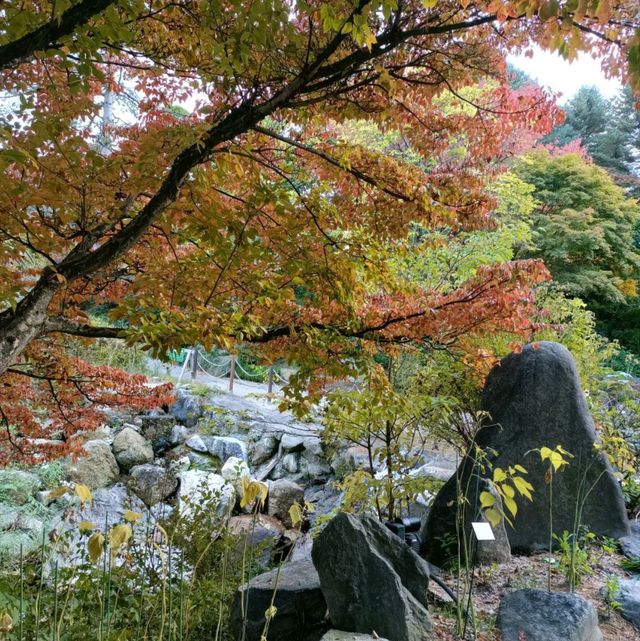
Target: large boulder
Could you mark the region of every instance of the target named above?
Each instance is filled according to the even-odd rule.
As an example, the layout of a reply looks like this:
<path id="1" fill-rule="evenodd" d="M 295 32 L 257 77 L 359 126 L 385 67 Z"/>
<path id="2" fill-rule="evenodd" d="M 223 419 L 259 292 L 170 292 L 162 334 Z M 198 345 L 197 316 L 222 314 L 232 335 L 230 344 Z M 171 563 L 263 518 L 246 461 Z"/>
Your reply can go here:
<path id="1" fill-rule="evenodd" d="M 304 489 L 295 483 L 284 479 L 280 479 L 270 483 L 269 487 L 268 504 L 268 514 L 280 520 L 287 527 L 292 527 L 293 525 L 289 511 L 293 504 L 298 503 L 301 507 L 304 502 Z"/>
<path id="2" fill-rule="evenodd" d="M 150 443 L 134 429 L 130 427 L 126 427 L 115 436 L 112 446 L 113 452 L 117 462 L 123 472 L 128 472 L 132 467 L 152 462 L 154 458 L 154 454 L 153 449 Z"/>
<path id="3" fill-rule="evenodd" d="M 130 484 L 132 490 L 149 507 L 166 500 L 174 494 L 178 486 L 178 479 L 175 473 L 158 465 L 146 464 L 134 466 L 130 471 L 130 475 L 131 479 Z"/>
<path id="4" fill-rule="evenodd" d="M 469 511 L 478 515 L 479 478 L 490 477 L 496 466 L 505 470 L 517 464 L 527 468 L 527 479 L 534 487 L 533 502 L 519 497 L 517 514 L 507 532 L 512 551 L 534 551 L 547 548 L 549 543 L 550 511 L 550 484 L 544 482 L 549 464 L 541 462 L 537 449 L 560 445 L 572 455 L 569 464 L 553 475 L 553 531 L 561 536 L 564 530 L 573 531 L 576 510 L 581 510 L 581 524 L 597 534 L 617 538 L 629 534 L 629 526 L 621 490 L 606 457 L 594 446 L 597 442 L 593 421 L 589 413 L 573 357 L 564 346 L 549 341 L 526 345 L 521 353 L 513 353 L 501 361 L 489 374 L 483 395 L 483 408 L 489 417 L 475 439 L 485 458 L 480 460 L 474 451 L 464 458 L 457 472 L 443 487 L 435 499 L 427 524 L 425 553 L 431 562 L 439 565 L 451 556 L 445 540 L 455 537 L 456 503 L 458 488 L 463 488 Z"/>
<path id="5" fill-rule="evenodd" d="M 602 641 L 602 634 L 598 626 L 598 618 L 594 606 L 579 595 L 567 593 L 552 593 L 535 589 L 525 589 L 513 592 L 504 598 L 500 603 L 497 622 L 503 641 L 568 641 Z"/>
<path id="6" fill-rule="evenodd" d="M 108 442 L 100 440 L 95 440 L 84 443 L 85 455 L 67 466 L 67 476 L 73 482 L 85 485 L 92 489 L 102 488 L 112 484 L 118 480 L 120 471 L 119 467 Z"/>
<path id="7" fill-rule="evenodd" d="M 325 629 L 326 605 L 320 586 L 320 580 L 312 562 L 308 560 L 284 563 L 279 572 L 275 569 L 255 577 L 238 589 L 231 611 L 231 622 L 233 631 L 238 639 L 242 634 L 242 627 L 245 626 L 245 641 L 260 641 L 265 624 L 265 613 L 271 605 L 275 594 L 273 604 L 277 609 L 275 616 L 270 623 L 267 637 L 268 641 L 301 641 L 315 631 Z M 242 614 L 245 610 L 244 623 Z"/>
<path id="8" fill-rule="evenodd" d="M 315 541 L 312 550 L 312 558 L 319 575 L 323 593 L 326 599 L 332 624 L 341 630 L 371 634 L 374 630 L 381 636 L 397 641 L 426 641 L 432 638 L 432 624 L 427 608 L 427 596 L 429 573 L 427 564 L 401 540 L 378 521 L 368 516 L 360 518 L 341 512 L 331 520 Z"/>

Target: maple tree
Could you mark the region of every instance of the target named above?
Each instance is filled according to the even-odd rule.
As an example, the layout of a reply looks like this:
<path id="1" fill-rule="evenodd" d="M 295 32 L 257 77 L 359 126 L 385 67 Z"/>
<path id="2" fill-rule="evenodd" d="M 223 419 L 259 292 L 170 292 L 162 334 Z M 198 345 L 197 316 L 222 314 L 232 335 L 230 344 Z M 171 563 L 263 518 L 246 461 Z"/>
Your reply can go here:
<path id="1" fill-rule="evenodd" d="M 484 186 L 500 169 L 502 160 L 518 153 L 559 120 L 556 108 L 536 89 L 509 90 L 505 81 L 504 51 L 525 49 L 532 40 L 572 58 L 580 49 L 599 53 L 608 72 L 624 76 L 636 89 L 640 80 L 640 34 L 632 5 L 604 0 L 481 2 L 441 0 L 241 1 L 86 0 L 79 2 L 4 2 L 0 32 L 0 74 L 5 105 L 0 121 L 0 372 L 2 385 L 3 459 L 13 444 L 30 457 L 41 447 L 36 438 L 59 430 L 66 437 L 97 422 L 90 401 L 146 406 L 166 400 L 165 389 L 153 393 L 139 381 L 84 364 L 66 354 L 69 341 L 105 337 L 145 343 L 156 353 L 195 342 L 230 347 L 243 339 L 268 346 L 271 357 L 283 353 L 302 364 L 299 381 L 317 371 L 329 378 L 353 373 L 359 357 L 385 345 L 448 344 L 476 331 L 527 332 L 533 285 L 548 276 L 541 262 L 483 264 L 464 281 L 436 283 L 402 282 L 391 258 L 417 247 L 405 242 L 412 225 L 448 231 L 449 237 L 492 225 L 493 198 Z M 354 142 L 344 135 L 343 124 L 363 116 L 383 132 L 397 132 L 409 156 Z M 100 303 L 110 307 L 111 325 L 91 323 L 87 308 Z M 134 109 L 132 115 L 105 116 L 118 96 Z M 428 252 L 444 239 L 430 238 L 423 247 Z"/>

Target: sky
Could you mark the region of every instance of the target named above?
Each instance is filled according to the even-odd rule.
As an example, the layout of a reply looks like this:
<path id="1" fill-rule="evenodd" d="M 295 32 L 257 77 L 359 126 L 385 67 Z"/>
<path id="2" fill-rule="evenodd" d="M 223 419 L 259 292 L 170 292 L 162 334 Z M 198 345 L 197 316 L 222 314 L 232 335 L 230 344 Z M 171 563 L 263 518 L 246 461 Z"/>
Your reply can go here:
<path id="1" fill-rule="evenodd" d="M 534 57 L 528 58 L 523 55 L 508 57 L 509 62 L 524 71 L 541 85 L 549 88 L 553 91 L 562 94 L 557 102 L 561 104 L 572 97 L 582 85 L 596 85 L 605 97 L 609 98 L 616 94 L 621 86 L 619 81 L 605 78 L 597 60 L 585 54 L 579 56 L 577 60 L 569 63 L 557 54 L 543 51 L 534 46 Z"/>

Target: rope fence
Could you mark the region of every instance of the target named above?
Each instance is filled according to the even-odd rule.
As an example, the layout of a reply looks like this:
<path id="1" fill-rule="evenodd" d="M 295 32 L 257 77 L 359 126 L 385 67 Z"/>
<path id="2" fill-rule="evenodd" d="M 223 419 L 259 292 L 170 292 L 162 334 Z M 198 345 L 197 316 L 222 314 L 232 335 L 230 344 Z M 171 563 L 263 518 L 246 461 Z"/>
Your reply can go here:
<path id="1" fill-rule="evenodd" d="M 272 365 L 263 373 L 254 373 L 247 370 L 241 363 L 236 355 L 220 355 L 213 358 L 196 347 L 185 350 L 180 373 L 177 383 L 179 387 L 188 369 L 190 372 L 192 381 L 196 379 L 198 371 L 214 379 L 229 379 L 229 390 L 233 391 L 235 379 L 245 382 L 258 382 L 267 384 L 269 395 L 273 392 L 274 385 L 280 385 L 288 383 Z"/>

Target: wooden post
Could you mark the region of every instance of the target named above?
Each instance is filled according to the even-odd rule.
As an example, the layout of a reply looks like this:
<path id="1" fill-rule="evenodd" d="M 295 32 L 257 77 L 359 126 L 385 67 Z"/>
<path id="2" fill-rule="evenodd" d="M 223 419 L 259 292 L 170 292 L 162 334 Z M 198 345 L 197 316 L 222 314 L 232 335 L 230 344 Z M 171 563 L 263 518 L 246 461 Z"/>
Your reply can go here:
<path id="1" fill-rule="evenodd" d="M 195 381 L 197 376 L 198 354 L 197 346 L 193 346 L 191 354 L 191 379 Z"/>
<path id="2" fill-rule="evenodd" d="M 268 372 L 268 394 L 271 395 L 273 390 L 274 375 L 274 371 L 273 366 L 270 366 Z"/>
<path id="3" fill-rule="evenodd" d="M 230 359 L 230 369 L 229 390 L 231 393 L 233 392 L 235 375 L 236 363 L 236 356 L 231 354 Z"/>

